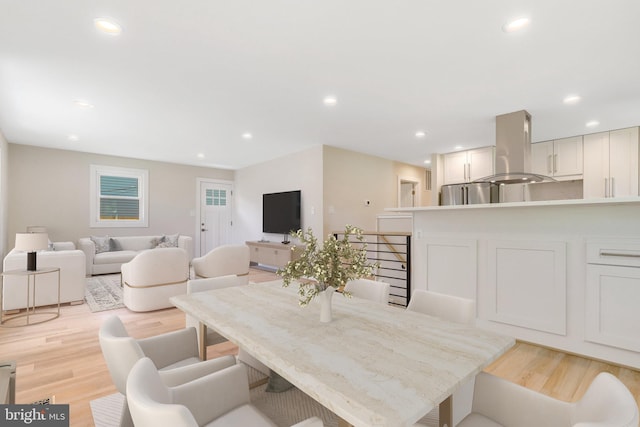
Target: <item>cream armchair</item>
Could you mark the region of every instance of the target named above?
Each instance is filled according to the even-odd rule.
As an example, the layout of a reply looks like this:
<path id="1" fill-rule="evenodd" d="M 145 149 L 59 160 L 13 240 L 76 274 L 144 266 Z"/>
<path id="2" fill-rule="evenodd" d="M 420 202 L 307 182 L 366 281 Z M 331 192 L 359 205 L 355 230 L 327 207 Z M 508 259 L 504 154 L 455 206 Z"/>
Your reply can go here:
<path id="1" fill-rule="evenodd" d="M 182 248 L 170 247 L 142 251 L 129 262 L 121 265 L 123 292 L 123 301 L 125 306 L 132 311 L 140 312 L 156 310 L 173 306 L 168 299 L 173 296 L 186 294 L 189 275 L 189 261 L 187 252 Z"/>
<path id="2" fill-rule="evenodd" d="M 211 278 L 230 275 L 247 276 L 249 272 L 250 260 L 250 251 L 248 245 L 225 245 L 215 248 L 203 256 L 192 260 L 192 265 L 197 278 Z"/>
<path id="3" fill-rule="evenodd" d="M 134 365 L 127 381 L 127 398 L 133 420 L 136 427 L 148 427 L 167 426 L 178 427 L 225 426 L 276 427 L 274 423 L 250 403 L 250 398 L 246 368 L 241 365 L 236 365 L 211 374 L 194 381 L 187 382 L 177 387 L 166 386 L 151 360 L 144 357 Z M 313 417 L 295 425 L 297 427 L 322 427 L 321 419 Z"/>
<path id="4" fill-rule="evenodd" d="M 177 331 L 144 339 L 135 339 L 129 336 L 119 317 L 112 315 L 105 320 L 99 331 L 99 340 L 103 355 L 113 382 L 119 392 L 126 395 L 126 382 L 132 367 L 139 360 L 147 356 L 160 370 L 160 376 L 165 384 L 173 386 L 198 378 L 227 367 L 232 366 L 236 363 L 234 356 L 226 356 L 206 361 L 200 361 L 199 356 L 195 330 L 190 328 Z M 133 425 L 127 404 L 125 399 L 120 426 L 128 427 Z"/>
<path id="5" fill-rule="evenodd" d="M 480 373 L 476 378 L 472 412 L 456 427 L 541 427 L 564 427 L 568 426 L 579 427 L 637 427 L 639 418 L 638 407 L 633 396 L 621 381 L 609 373 L 601 373 L 597 375 L 581 399 L 573 403 L 564 402 L 536 392 L 487 373 Z"/>

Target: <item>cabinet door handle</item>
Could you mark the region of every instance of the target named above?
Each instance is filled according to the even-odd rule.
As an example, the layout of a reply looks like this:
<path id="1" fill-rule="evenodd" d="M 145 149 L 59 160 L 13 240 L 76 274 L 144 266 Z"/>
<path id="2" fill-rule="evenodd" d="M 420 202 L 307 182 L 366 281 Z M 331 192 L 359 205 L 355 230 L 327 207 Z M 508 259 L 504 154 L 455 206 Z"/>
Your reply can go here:
<path id="1" fill-rule="evenodd" d="M 611 252 L 604 252 L 602 251 L 598 254 L 603 257 L 619 257 L 636 258 L 640 258 L 640 254 L 635 253 L 631 253 Z"/>
<path id="2" fill-rule="evenodd" d="M 608 178 L 604 178 L 604 196 L 605 198 L 609 197 L 609 191 L 608 182 Z"/>
<path id="3" fill-rule="evenodd" d="M 548 155 L 547 158 L 547 171 L 548 173 L 552 173 L 552 155 Z"/>
<path id="4" fill-rule="evenodd" d="M 610 190 L 611 197 L 615 197 L 615 178 L 613 177 L 611 177 L 611 192 Z"/>
<path id="5" fill-rule="evenodd" d="M 557 154 L 554 154 L 553 167 L 553 172 L 556 173 L 557 171 Z"/>

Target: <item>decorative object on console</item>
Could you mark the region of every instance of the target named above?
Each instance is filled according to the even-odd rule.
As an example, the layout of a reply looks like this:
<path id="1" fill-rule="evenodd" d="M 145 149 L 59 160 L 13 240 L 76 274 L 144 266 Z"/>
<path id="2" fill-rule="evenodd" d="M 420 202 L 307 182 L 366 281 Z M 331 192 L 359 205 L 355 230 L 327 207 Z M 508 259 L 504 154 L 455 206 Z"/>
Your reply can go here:
<path id="1" fill-rule="evenodd" d="M 27 252 L 27 271 L 37 271 L 37 264 L 36 251 L 41 250 L 46 250 L 48 247 L 48 235 L 45 233 L 16 233 L 15 245 L 15 249 L 19 251 L 23 251 Z"/>
<path id="2" fill-rule="evenodd" d="M 299 258 L 291 261 L 283 268 L 278 270 L 277 274 L 283 278 L 283 286 L 288 287 L 293 280 L 302 279 L 299 283 L 300 306 L 305 306 L 316 296 L 329 289 L 329 293 L 344 286 L 348 281 L 364 277 L 371 276 L 377 265 L 367 262 L 367 245 L 362 234 L 362 230 L 347 224 L 342 239 L 338 240 L 335 235 L 330 234 L 320 248 L 317 239 L 310 228 L 305 231 L 301 230 L 291 233 L 292 237 L 299 239 L 305 246 Z M 321 310 L 321 321 L 326 322 L 330 321 L 330 307 L 325 310 Z M 322 301 L 330 301 L 331 295 L 327 295 Z M 349 296 L 349 292 L 344 292 L 344 296 Z M 350 241 L 353 236 L 355 242 Z M 291 250 L 295 250 L 295 244 Z"/>

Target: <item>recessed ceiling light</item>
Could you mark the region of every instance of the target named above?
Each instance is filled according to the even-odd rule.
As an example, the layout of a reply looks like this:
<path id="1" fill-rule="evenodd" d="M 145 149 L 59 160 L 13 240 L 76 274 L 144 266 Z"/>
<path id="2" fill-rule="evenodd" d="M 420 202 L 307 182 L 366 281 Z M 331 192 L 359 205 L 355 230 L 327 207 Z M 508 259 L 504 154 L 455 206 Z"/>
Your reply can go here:
<path id="1" fill-rule="evenodd" d="M 509 33 L 521 30 L 522 29 L 528 25 L 530 21 L 529 18 L 523 17 L 516 19 L 507 23 L 502 27 L 503 31 Z"/>
<path id="2" fill-rule="evenodd" d="M 427 134 L 423 131 L 418 131 L 415 133 L 415 137 L 418 138 L 424 138 L 426 135 Z"/>
<path id="3" fill-rule="evenodd" d="M 89 109 L 94 108 L 94 105 L 90 103 L 83 100 L 75 100 L 74 102 L 77 107 L 84 109 Z"/>
<path id="4" fill-rule="evenodd" d="M 79 140 L 79 139 L 78 135 L 74 134 L 69 134 L 68 136 L 68 140 L 70 141 L 74 141 L 74 142 Z"/>
<path id="5" fill-rule="evenodd" d="M 578 95 L 567 95 L 563 100 L 564 103 L 567 104 L 574 104 L 578 103 L 581 99 L 582 98 Z"/>
<path id="6" fill-rule="evenodd" d="M 198 153 L 197 156 L 198 158 L 203 159 L 205 158 L 205 155 L 202 153 Z"/>
<path id="7" fill-rule="evenodd" d="M 599 125 L 600 124 L 599 121 L 593 120 L 592 120 L 586 123 L 587 128 L 588 127 L 595 127 Z"/>
<path id="8" fill-rule="evenodd" d="M 337 98 L 334 96 L 326 96 L 323 101 L 325 105 L 329 106 L 333 106 L 337 104 Z"/>
<path id="9" fill-rule="evenodd" d="M 113 35 L 118 35 L 122 32 L 122 28 L 119 24 L 112 20 L 107 18 L 94 18 L 94 24 L 95 28 L 102 32 L 106 34 Z"/>
<path id="10" fill-rule="evenodd" d="M 454 149 L 457 150 L 461 150 L 463 147 L 459 145 L 457 146 L 455 146 Z"/>
<path id="11" fill-rule="evenodd" d="M 429 159 L 428 159 L 424 161 L 424 164 L 431 164 L 431 160 Z"/>
<path id="12" fill-rule="evenodd" d="M 253 137 L 251 133 L 247 132 L 246 132 L 242 134 L 242 138 L 248 140 L 253 138 L 251 137 Z"/>

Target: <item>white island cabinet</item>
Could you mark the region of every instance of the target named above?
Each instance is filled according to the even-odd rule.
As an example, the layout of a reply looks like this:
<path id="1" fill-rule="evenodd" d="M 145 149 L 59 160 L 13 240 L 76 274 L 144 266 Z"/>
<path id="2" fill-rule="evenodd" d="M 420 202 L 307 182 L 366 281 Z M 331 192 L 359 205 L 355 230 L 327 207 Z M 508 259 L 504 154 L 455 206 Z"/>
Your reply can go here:
<path id="1" fill-rule="evenodd" d="M 413 214 L 412 275 L 413 289 L 427 289 L 476 299 L 477 325 L 513 336 L 518 339 L 561 350 L 640 369 L 640 338 L 638 334 L 640 289 L 640 196 L 627 198 L 505 203 L 496 204 L 387 209 Z M 611 256 L 602 264 L 595 265 L 588 255 L 587 246 L 601 240 L 615 243 L 611 248 L 624 251 L 616 258 L 626 262 L 637 262 L 638 266 L 612 264 Z"/>

